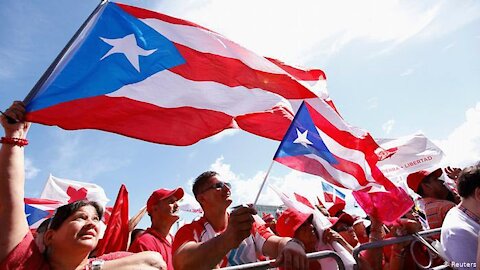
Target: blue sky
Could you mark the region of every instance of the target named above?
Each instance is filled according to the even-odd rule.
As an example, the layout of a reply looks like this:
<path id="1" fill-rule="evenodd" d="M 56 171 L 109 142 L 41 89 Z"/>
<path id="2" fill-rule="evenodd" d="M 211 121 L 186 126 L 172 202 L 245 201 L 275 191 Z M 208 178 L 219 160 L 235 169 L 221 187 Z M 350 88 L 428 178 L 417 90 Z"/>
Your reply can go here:
<path id="1" fill-rule="evenodd" d="M 218 32 L 259 54 L 276 58 L 292 64 L 323 69 L 327 75 L 329 92 L 341 114 L 350 124 L 368 129 L 375 138 L 394 138 L 422 131 L 445 151 L 447 157 L 444 163 L 462 167 L 480 159 L 480 1 L 402 1 L 380 0 L 356 1 L 264 1 L 196 0 L 152 1 L 123 1 L 123 3 L 150 9 L 192 21 Z M 38 197 L 50 172 L 59 177 L 98 183 L 104 187 L 109 198 L 114 200 L 120 184 L 125 183 L 130 193 L 132 214 L 144 204 L 153 189 L 181 186 L 190 191 L 190 182 L 200 173 L 208 169 L 218 170 L 233 183 L 235 203 L 252 202 L 279 143 L 239 131 L 229 131 L 187 147 L 177 147 L 158 145 L 95 130 L 68 131 L 34 124 L 29 133 L 30 144 L 27 148 L 27 171 L 26 196 Z M 78 1 L 42 0 L 21 1 L 5 0 L 0 9 L 0 107 L 6 109 L 13 100 L 22 100 L 70 38 L 99 2 L 91 0 Z M 297 191 L 312 198 L 321 187 L 317 179 L 294 172 L 275 163 L 269 180 L 284 191 Z M 260 202 L 271 204 L 279 202 L 268 189 L 260 198 Z M 141 223 L 144 227 L 149 223 L 145 220 Z"/>

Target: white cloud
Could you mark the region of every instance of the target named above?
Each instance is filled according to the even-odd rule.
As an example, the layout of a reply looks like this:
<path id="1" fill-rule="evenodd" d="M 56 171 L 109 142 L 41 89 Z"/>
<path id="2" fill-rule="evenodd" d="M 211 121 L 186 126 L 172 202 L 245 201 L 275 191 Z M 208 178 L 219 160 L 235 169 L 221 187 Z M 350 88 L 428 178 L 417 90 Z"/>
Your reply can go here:
<path id="1" fill-rule="evenodd" d="M 321 196 L 322 192 L 321 182 L 321 178 L 316 176 L 311 175 L 292 170 L 285 175 L 279 176 L 273 175 L 274 165 L 272 171 L 268 178 L 267 182 L 260 195 L 258 204 L 271 205 L 282 205 L 281 201 L 275 193 L 268 185 L 272 185 L 278 188 L 289 196 L 293 196 L 294 191 L 308 198 L 312 203 L 316 203 L 316 196 Z M 236 173 L 231 169 L 231 165 L 224 162 L 224 157 L 222 156 L 211 165 L 211 169 L 219 173 L 222 180 L 232 182 L 232 191 L 233 205 L 249 203 L 253 203 L 257 195 L 266 172 L 264 171 L 258 171 L 252 176 L 246 176 Z M 354 206 L 354 200 L 349 191 L 342 190 L 347 196 L 347 209 L 352 213 L 362 215 L 362 211 Z"/>
<path id="2" fill-rule="evenodd" d="M 408 68 L 408 69 L 404 71 L 404 72 L 400 74 L 401 77 L 411 75 L 414 71 L 414 69 L 412 68 Z"/>
<path id="3" fill-rule="evenodd" d="M 210 141 L 213 143 L 218 142 L 224 138 L 229 136 L 233 136 L 239 132 L 241 130 L 239 129 L 227 129 L 211 137 L 209 141 Z"/>
<path id="4" fill-rule="evenodd" d="M 82 181 L 93 181 L 99 174 L 116 170 L 129 164 L 129 160 L 117 157 L 111 155 L 107 148 L 97 147 L 94 145 L 86 144 L 82 136 L 77 133 L 67 132 L 63 132 L 59 133 L 55 133 L 58 141 L 58 146 L 56 149 L 52 149 L 56 154 L 50 165 L 51 173 L 55 176 L 67 178 Z"/>
<path id="5" fill-rule="evenodd" d="M 454 47 L 455 47 L 456 43 L 457 42 L 453 42 L 445 46 L 442 50 L 444 52 L 448 51 L 449 50 Z"/>
<path id="6" fill-rule="evenodd" d="M 261 54 L 280 58 L 288 62 L 297 63 L 304 63 L 314 55 L 327 56 L 338 51 L 353 41 L 359 39 L 369 42 L 381 43 L 386 47 L 385 52 L 419 34 L 425 39 L 438 37 L 454 30 L 472 21 L 480 16 L 480 3 L 476 1 L 466 1 L 461 4 L 449 1 L 408 2 L 397 0 L 376 0 L 354 1 L 302 0 L 297 1 L 267 0 L 261 1 L 247 0 L 241 1 L 212 0 L 203 2 L 200 6 L 191 1 L 174 15 L 190 20 L 223 34 L 235 41 Z M 188 5 L 195 5 L 195 8 L 188 8 Z"/>
<path id="7" fill-rule="evenodd" d="M 36 167 L 35 167 L 31 159 L 27 158 L 25 158 L 25 178 L 28 180 L 36 177 L 40 171 L 41 170 Z"/>
<path id="8" fill-rule="evenodd" d="M 393 119 L 391 119 L 389 120 L 382 125 L 382 130 L 387 134 L 389 134 L 392 130 L 394 126 L 395 122 L 395 120 Z"/>
<path id="9" fill-rule="evenodd" d="M 372 97 L 367 100 L 367 109 L 371 110 L 374 109 L 378 108 L 378 104 L 379 100 L 378 97 Z"/>
<path id="10" fill-rule="evenodd" d="M 445 160 L 443 161 L 444 165 L 449 165 L 461 167 L 471 165 L 476 162 L 480 161 L 480 102 L 477 102 L 476 106 L 467 110 L 465 114 L 466 118 L 465 122 L 464 122 L 452 131 L 446 139 L 442 140 L 434 140 L 435 143 L 445 152 L 446 156 Z"/>

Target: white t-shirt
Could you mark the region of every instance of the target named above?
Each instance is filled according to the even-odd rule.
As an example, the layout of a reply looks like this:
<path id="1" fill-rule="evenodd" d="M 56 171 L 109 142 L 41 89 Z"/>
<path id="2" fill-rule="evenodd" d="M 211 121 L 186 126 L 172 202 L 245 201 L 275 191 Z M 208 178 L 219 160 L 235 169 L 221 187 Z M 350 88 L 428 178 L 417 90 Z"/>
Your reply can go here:
<path id="1" fill-rule="evenodd" d="M 446 215 L 441 231 L 441 241 L 444 251 L 452 266 L 458 269 L 476 269 L 477 239 L 480 229 L 480 225 L 457 207 L 453 207 Z"/>

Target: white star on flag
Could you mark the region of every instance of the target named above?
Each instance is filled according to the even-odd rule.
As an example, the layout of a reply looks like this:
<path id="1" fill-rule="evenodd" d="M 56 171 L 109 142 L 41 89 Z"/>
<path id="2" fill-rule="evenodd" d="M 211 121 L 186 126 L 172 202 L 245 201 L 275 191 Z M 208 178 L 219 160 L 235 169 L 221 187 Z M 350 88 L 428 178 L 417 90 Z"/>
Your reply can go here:
<path id="1" fill-rule="evenodd" d="M 306 147 L 307 147 L 308 144 L 313 144 L 312 142 L 307 139 L 308 130 L 305 130 L 303 133 L 299 131 L 298 127 L 296 130 L 297 132 L 297 139 L 294 140 L 293 143 L 297 143 L 301 144 Z"/>
<path id="2" fill-rule="evenodd" d="M 134 34 L 130 34 L 122 38 L 115 39 L 111 39 L 100 37 L 101 40 L 110 45 L 113 46 L 100 60 L 102 60 L 110 55 L 117 53 L 122 53 L 135 68 L 139 73 L 140 71 L 139 60 L 139 56 L 147 56 L 155 52 L 157 49 L 150 50 L 146 50 L 142 48 L 137 45 L 136 39 Z"/>

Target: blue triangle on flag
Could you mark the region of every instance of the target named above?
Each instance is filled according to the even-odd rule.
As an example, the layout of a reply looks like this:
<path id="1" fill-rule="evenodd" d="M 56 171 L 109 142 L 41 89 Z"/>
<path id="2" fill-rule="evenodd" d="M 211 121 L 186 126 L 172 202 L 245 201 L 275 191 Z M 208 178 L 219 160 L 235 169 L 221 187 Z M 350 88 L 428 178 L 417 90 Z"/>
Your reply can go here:
<path id="1" fill-rule="evenodd" d="M 45 218 L 49 215 L 49 211 L 45 211 L 27 204 L 25 204 L 25 212 L 27 219 L 28 224 L 30 227 L 33 223 L 34 224 L 40 220 Z"/>
<path id="2" fill-rule="evenodd" d="M 338 162 L 326 146 L 315 125 L 305 104 L 302 104 L 282 141 L 281 145 L 276 153 L 275 158 L 279 157 L 298 156 L 312 154 L 318 156 L 331 164 L 337 164 Z"/>

